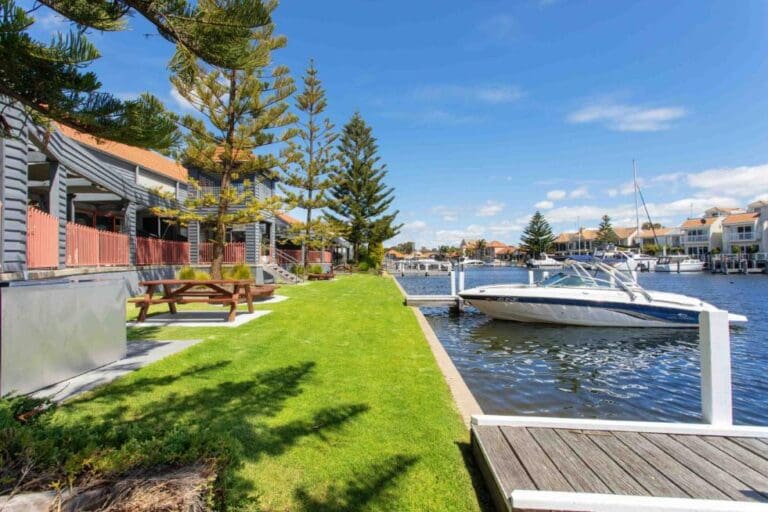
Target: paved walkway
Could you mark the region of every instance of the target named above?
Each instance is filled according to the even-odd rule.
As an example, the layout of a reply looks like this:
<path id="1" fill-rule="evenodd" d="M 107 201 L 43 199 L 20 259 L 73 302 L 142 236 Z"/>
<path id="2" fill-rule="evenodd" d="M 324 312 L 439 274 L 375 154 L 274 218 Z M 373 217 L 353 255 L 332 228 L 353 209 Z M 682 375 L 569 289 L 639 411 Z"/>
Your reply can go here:
<path id="1" fill-rule="evenodd" d="M 54 401 L 60 402 L 110 382 L 123 375 L 183 350 L 198 343 L 203 340 L 197 339 L 193 340 L 169 341 L 128 341 L 126 357 L 102 367 L 85 373 L 37 391 L 32 395 L 36 397 L 52 397 Z"/>

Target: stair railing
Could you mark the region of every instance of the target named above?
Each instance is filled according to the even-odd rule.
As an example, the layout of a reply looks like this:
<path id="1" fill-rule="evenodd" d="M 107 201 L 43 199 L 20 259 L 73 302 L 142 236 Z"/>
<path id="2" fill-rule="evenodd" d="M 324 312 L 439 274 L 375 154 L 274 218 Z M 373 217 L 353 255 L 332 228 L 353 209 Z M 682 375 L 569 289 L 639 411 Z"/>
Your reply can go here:
<path id="1" fill-rule="evenodd" d="M 281 268 L 295 277 L 297 281 L 301 281 L 302 277 L 297 273 L 292 270 L 292 268 L 297 268 L 301 266 L 301 262 L 290 254 L 285 251 L 275 248 L 273 262 Z"/>

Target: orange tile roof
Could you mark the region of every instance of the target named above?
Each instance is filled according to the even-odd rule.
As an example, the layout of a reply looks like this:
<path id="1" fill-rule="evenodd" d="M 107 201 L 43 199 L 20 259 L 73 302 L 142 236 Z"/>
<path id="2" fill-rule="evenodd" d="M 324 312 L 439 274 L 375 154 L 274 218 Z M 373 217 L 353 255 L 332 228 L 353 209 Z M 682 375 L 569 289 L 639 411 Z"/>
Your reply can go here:
<path id="1" fill-rule="evenodd" d="M 656 236 L 665 236 L 671 233 L 674 229 L 670 228 L 660 227 L 662 228 L 656 228 L 655 231 Z M 654 236 L 654 230 L 647 229 L 649 230 L 641 230 L 639 236 L 641 238 L 650 238 Z"/>
<path id="2" fill-rule="evenodd" d="M 707 217 L 705 218 L 688 219 L 680 226 L 684 229 L 693 229 L 698 228 L 704 226 L 708 226 L 712 224 L 716 221 L 722 217 Z"/>
<path id="3" fill-rule="evenodd" d="M 728 225 L 753 222 L 760 217 L 759 213 L 755 212 L 748 213 L 734 214 L 727 216 L 723 222 L 724 225 Z"/>
<path id="4" fill-rule="evenodd" d="M 504 248 L 508 247 L 507 245 L 499 241 L 495 240 L 494 240 L 489 243 L 488 243 L 486 247 L 489 248 Z"/>
<path id="5" fill-rule="evenodd" d="M 636 228 L 620 227 L 616 227 L 615 226 L 614 231 L 620 238 L 628 238 L 631 236 L 636 232 Z"/>
<path id="6" fill-rule="evenodd" d="M 58 130 L 65 136 L 82 144 L 120 159 L 181 182 L 188 182 L 188 177 L 187 169 L 173 160 L 153 151 L 95 137 L 61 124 L 57 124 Z"/>
<path id="7" fill-rule="evenodd" d="M 277 212 L 276 215 L 279 219 L 290 225 L 293 225 L 301 223 L 301 221 L 284 212 Z"/>

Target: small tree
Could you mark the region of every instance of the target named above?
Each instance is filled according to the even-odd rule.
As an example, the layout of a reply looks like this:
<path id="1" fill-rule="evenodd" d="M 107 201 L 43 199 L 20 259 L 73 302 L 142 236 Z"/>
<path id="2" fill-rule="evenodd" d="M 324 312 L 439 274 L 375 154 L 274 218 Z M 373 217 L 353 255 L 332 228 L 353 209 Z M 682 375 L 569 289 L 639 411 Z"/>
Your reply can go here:
<path id="1" fill-rule="evenodd" d="M 484 253 L 487 246 L 487 243 L 485 239 L 480 239 L 475 242 L 474 247 L 475 256 L 482 260 L 484 257 Z"/>
<path id="2" fill-rule="evenodd" d="M 186 202 L 186 209 L 154 209 L 159 215 L 176 218 L 183 223 L 194 221 L 213 227 L 213 255 L 210 274 L 216 279 L 221 279 L 227 228 L 235 224 L 259 222 L 267 213 L 274 213 L 281 205 L 277 198 L 260 199 L 255 196 L 251 179 L 260 179 L 263 175 L 274 177 L 276 169 L 284 165 L 283 160 L 266 150 L 270 145 L 288 142 L 297 132 L 291 126 L 295 121 L 285 100 L 294 92 L 295 87 L 286 67 L 271 65 L 271 52 L 286 45 L 285 37 L 272 35 L 274 28 L 271 24 L 253 32 L 249 53 L 240 70 L 208 65 L 180 46 L 173 61 L 172 82 L 181 95 L 191 103 L 204 120 L 188 115 L 182 119 L 186 145 L 183 156 L 184 162 L 220 179 L 219 189 L 207 190 L 192 182 L 195 191 Z"/>
<path id="3" fill-rule="evenodd" d="M 361 246 L 378 246 L 384 241 L 397 235 L 402 225 L 394 225 L 398 211 L 387 213 L 394 199 L 394 189 L 385 185 L 384 180 L 387 174 L 386 165 L 380 163 L 377 144 L 371 130 L 359 113 L 355 113 L 351 119 L 344 127 L 338 148 L 340 156 L 340 167 L 336 182 L 330 192 L 333 201 L 329 207 L 329 217 L 335 221 L 347 225 L 349 241 L 353 244 L 356 261 L 359 261 Z"/>
<path id="4" fill-rule="evenodd" d="M 523 249 L 531 256 L 537 256 L 548 251 L 555 239 L 549 224 L 540 212 L 536 211 L 529 222 L 521 237 L 521 244 Z"/>
<path id="5" fill-rule="evenodd" d="M 621 240 L 612 227 L 610 218 L 607 214 L 602 217 L 596 237 L 596 242 L 604 246 L 610 244 L 616 244 Z"/>
<path id="6" fill-rule="evenodd" d="M 337 156 L 334 146 L 337 136 L 329 119 L 319 120 L 327 105 L 325 94 L 313 63 L 311 61 L 303 79 L 304 89 L 298 97 L 296 102 L 298 110 L 304 114 L 304 118 L 299 124 L 298 137 L 302 143 L 291 143 L 286 153 L 289 164 L 284 170 L 284 181 L 286 186 L 282 188 L 291 204 L 305 210 L 306 214 L 306 221 L 291 227 L 291 240 L 302 247 L 301 263 L 306 269 L 307 263 L 307 247 L 315 245 L 315 235 L 318 225 L 313 225 L 313 212 L 329 206 L 330 202 L 326 191 L 334 184 Z"/>

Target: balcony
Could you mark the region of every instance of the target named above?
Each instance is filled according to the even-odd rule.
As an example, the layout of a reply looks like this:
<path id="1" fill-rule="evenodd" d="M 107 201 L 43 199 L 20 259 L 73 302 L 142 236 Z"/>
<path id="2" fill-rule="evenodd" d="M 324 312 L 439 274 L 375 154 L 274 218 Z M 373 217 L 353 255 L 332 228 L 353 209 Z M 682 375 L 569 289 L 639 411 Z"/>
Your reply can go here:
<path id="1" fill-rule="evenodd" d="M 709 242 L 709 236 L 707 235 L 689 235 L 684 237 L 684 242 L 689 244 L 698 243 L 705 243 Z"/>
<path id="2" fill-rule="evenodd" d="M 758 239 L 755 232 L 744 232 L 740 233 L 736 232 L 726 233 L 726 240 L 730 242 L 756 242 Z"/>

